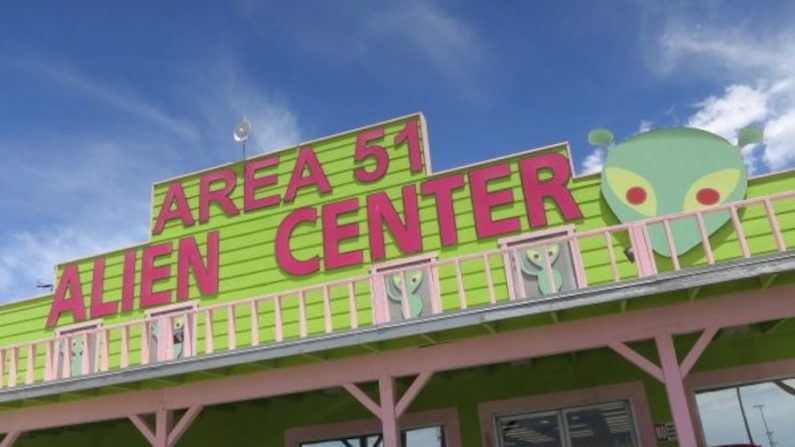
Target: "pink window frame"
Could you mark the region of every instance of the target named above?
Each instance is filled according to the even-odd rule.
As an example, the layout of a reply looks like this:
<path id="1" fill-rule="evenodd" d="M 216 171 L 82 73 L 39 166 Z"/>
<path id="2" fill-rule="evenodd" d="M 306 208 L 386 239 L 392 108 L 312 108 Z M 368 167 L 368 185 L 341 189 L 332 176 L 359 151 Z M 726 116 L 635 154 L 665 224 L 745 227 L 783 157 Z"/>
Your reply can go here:
<path id="1" fill-rule="evenodd" d="M 381 421 L 375 418 L 357 420 L 311 426 L 290 428 L 285 431 L 285 447 L 298 447 L 300 443 L 320 441 L 338 438 L 376 433 L 380 433 L 382 429 Z M 442 425 L 448 447 L 456 447 L 461 446 L 460 426 L 457 408 L 450 407 L 425 411 L 406 413 L 398 421 L 402 430 Z"/>
<path id="2" fill-rule="evenodd" d="M 385 295 L 384 287 L 381 281 L 377 281 L 376 275 L 392 269 L 396 269 L 413 264 L 427 263 L 427 267 L 430 271 L 432 276 L 431 280 L 432 294 L 431 299 L 432 313 L 437 314 L 443 312 L 441 300 L 439 278 L 437 263 L 438 259 L 438 252 L 431 252 L 425 254 L 399 259 L 371 266 L 370 272 L 373 277 L 373 290 L 376 294 L 373 297 L 373 304 L 376 323 L 390 323 L 390 317 L 387 306 L 389 305 L 382 299 Z"/>
<path id="3" fill-rule="evenodd" d="M 569 251 L 571 255 L 574 272 L 576 287 L 577 289 L 585 287 L 586 279 L 584 266 L 579 247 L 575 240 L 575 229 L 574 225 L 564 225 L 540 231 L 536 231 L 499 239 L 498 240 L 499 247 L 504 250 L 509 249 L 511 245 L 517 245 L 526 241 L 529 243 L 536 240 L 541 241 L 546 238 L 550 238 L 558 236 L 567 236 L 571 238 L 568 241 Z M 506 275 L 513 275 L 513 272 L 508 271 L 511 266 L 506 257 Z M 512 283 L 512 279 L 508 280 Z"/>
<path id="4" fill-rule="evenodd" d="M 696 402 L 696 393 L 699 392 L 778 379 L 795 377 L 795 359 L 784 360 L 739 366 L 689 374 L 685 379 L 684 383 L 689 402 L 691 417 L 695 423 L 699 436 L 698 442 L 701 446 L 706 445 L 703 428 Z"/>
<path id="5" fill-rule="evenodd" d="M 629 402 L 637 437 L 641 447 L 651 447 L 656 446 L 656 439 L 648 402 L 643 382 L 637 381 L 537 395 L 533 395 L 479 403 L 478 409 L 482 442 L 484 447 L 497 447 L 499 443 L 495 429 L 496 417 L 515 414 L 540 412 L 591 405 L 620 400 L 625 400 Z"/>

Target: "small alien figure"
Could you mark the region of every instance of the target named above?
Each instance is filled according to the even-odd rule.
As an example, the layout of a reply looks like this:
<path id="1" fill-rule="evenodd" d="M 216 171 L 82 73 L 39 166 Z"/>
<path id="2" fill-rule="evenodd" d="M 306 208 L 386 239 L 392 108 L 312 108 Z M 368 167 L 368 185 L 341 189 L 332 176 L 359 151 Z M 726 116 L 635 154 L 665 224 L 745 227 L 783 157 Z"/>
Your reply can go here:
<path id="1" fill-rule="evenodd" d="M 174 354 L 174 358 L 182 358 L 184 345 L 184 318 L 178 318 L 174 323 L 172 334 L 172 345 Z M 157 353 L 159 334 L 159 324 L 155 323 L 151 327 L 152 341 L 152 347 Z"/>
<path id="2" fill-rule="evenodd" d="M 72 340 L 71 345 L 71 366 L 70 373 L 72 377 L 78 376 L 82 374 L 82 361 L 84 350 L 82 341 L 76 340 Z"/>
<path id="3" fill-rule="evenodd" d="M 740 150 L 744 146 L 760 142 L 762 138 L 762 131 L 752 128 L 741 129 L 736 147 L 721 137 L 706 131 L 690 128 L 672 128 L 648 131 L 614 146 L 612 133 L 604 128 L 589 132 L 589 143 L 608 148 L 601 179 L 601 191 L 607 203 L 620 222 L 626 223 L 654 217 L 694 211 L 702 208 L 742 200 L 747 192 L 747 174 Z M 695 218 L 686 218 L 670 221 L 676 255 L 684 254 L 702 242 Z M 664 257 L 672 256 L 662 224 L 652 224 L 648 228 L 652 249 Z M 704 219 L 707 234 L 712 235 L 730 219 L 729 211 L 706 213 Z"/>
<path id="4" fill-rule="evenodd" d="M 555 293 L 560 290 L 562 283 L 562 277 L 559 271 L 553 266 L 559 255 L 559 248 L 558 243 L 544 247 L 538 247 L 527 249 L 520 258 L 520 266 L 524 275 L 537 277 L 539 291 L 544 295 Z M 544 255 L 544 249 L 549 260 L 548 267 Z M 550 284 L 550 272 L 554 283 Z M 531 265 L 527 265 L 526 261 L 530 261 Z"/>
<path id="5" fill-rule="evenodd" d="M 414 272 L 410 272 L 404 273 L 408 283 L 407 296 L 409 305 L 410 315 L 404 315 L 404 318 L 414 318 L 420 316 L 423 310 L 423 300 L 419 290 L 424 280 L 424 274 L 421 270 Z M 402 279 L 402 275 L 393 275 L 387 282 L 387 296 L 390 301 L 402 304 L 403 296 Z"/>

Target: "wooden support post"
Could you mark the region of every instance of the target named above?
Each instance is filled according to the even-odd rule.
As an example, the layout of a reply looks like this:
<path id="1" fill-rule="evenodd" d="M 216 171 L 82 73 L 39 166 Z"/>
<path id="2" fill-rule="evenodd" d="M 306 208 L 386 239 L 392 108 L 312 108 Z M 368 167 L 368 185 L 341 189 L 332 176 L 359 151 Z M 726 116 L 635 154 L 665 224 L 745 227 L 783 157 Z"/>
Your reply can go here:
<path id="1" fill-rule="evenodd" d="M 398 421 L 400 417 L 407 409 L 434 373 L 427 371 L 418 375 L 400 399 L 396 399 L 394 377 L 383 377 L 378 380 L 380 404 L 372 399 L 355 384 L 346 384 L 342 386 L 365 407 L 382 421 L 383 447 L 400 447 L 400 433 Z"/>
<path id="2" fill-rule="evenodd" d="M 155 426 L 153 430 L 140 415 L 131 415 L 128 417 L 152 447 L 174 447 L 184 434 L 201 411 L 203 407 L 196 405 L 188 408 L 186 412 L 175 426 L 173 419 L 174 411 L 164 408 L 159 408 L 155 413 Z"/>
<path id="3" fill-rule="evenodd" d="M 11 432 L 7 433 L 0 443 L 0 447 L 12 447 L 18 438 L 22 433 L 23 432 L 16 431 L 15 432 Z"/>

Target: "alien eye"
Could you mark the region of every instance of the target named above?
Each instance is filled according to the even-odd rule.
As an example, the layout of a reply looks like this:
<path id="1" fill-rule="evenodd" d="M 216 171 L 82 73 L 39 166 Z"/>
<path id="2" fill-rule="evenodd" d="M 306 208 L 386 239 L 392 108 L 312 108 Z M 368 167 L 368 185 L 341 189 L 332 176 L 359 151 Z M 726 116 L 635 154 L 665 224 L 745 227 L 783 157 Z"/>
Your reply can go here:
<path id="1" fill-rule="evenodd" d="M 725 169 L 710 173 L 696 180 L 690 187 L 685 195 L 683 206 L 683 211 L 691 211 L 706 206 L 710 206 L 719 204 L 729 200 L 736 189 L 743 173 L 738 169 Z"/>
<path id="2" fill-rule="evenodd" d="M 635 186 L 628 189 L 626 193 L 626 201 L 633 205 L 639 205 L 645 202 L 647 197 L 646 191 L 643 187 Z"/>
<path id="3" fill-rule="evenodd" d="M 657 200 L 655 190 L 651 183 L 643 176 L 627 169 L 612 166 L 605 169 L 604 178 L 608 186 L 621 202 L 632 210 L 644 216 L 654 216 L 657 212 Z"/>
<path id="4" fill-rule="evenodd" d="M 720 199 L 720 193 L 713 188 L 706 187 L 706 188 L 700 188 L 696 194 L 696 198 L 699 203 L 706 206 L 711 205 L 718 203 Z"/>

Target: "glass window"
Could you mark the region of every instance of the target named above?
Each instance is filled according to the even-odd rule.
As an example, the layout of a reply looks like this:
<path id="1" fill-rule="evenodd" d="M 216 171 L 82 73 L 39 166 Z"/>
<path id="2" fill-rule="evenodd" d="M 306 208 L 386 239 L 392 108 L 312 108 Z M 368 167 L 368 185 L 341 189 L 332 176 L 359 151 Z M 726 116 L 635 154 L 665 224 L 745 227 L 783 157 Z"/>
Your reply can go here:
<path id="1" fill-rule="evenodd" d="M 378 280 L 386 297 L 389 316 L 388 321 L 398 321 L 416 318 L 432 314 L 432 297 L 438 289 L 431 264 L 432 258 L 410 261 L 404 264 L 376 268 L 374 273 L 381 274 Z"/>
<path id="2" fill-rule="evenodd" d="M 706 445 L 712 447 L 732 445 L 749 445 L 787 447 L 795 447 L 795 378 L 748 384 L 696 393 L 696 400 Z"/>
<path id="3" fill-rule="evenodd" d="M 513 240 L 505 245 L 511 249 L 509 256 L 510 275 L 514 282 L 515 296 L 519 298 L 535 298 L 563 291 L 578 289 L 575 270 L 575 266 L 569 242 L 559 239 L 569 233 L 560 233 L 541 237 L 530 237 L 518 240 Z M 555 242 L 544 243 L 544 239 L 555 239 Z"/>
<path id="4" fill-rule="evenodd" d="M 402 446 L 407 447 L 447 447 L 444 439 L 443 428 L 440 426 L 433 426 L 408 430 L 401 432 Z M 302 447 L 382 447 L 383 443 L 381 434 L 374 433 L 344 438 L 340 438 L 328 440 L 307 442 L 299 444 Z"/>
<path id="5" fill-rule="evenodd" d="M 498 417 L 497 423 L 501 447 L 628 447 L 637 446 L 634 424 L 628 402 L 624 401 L 617 401 L 590 406 L 535 413 Z"/>

